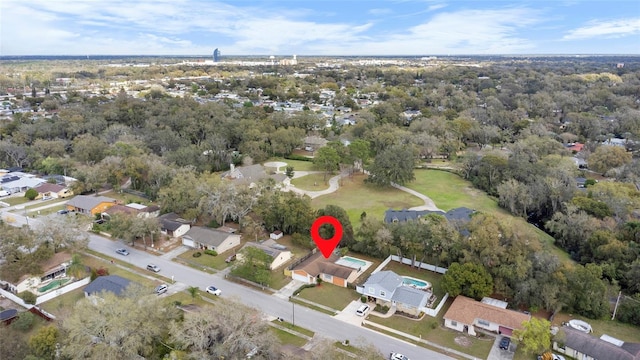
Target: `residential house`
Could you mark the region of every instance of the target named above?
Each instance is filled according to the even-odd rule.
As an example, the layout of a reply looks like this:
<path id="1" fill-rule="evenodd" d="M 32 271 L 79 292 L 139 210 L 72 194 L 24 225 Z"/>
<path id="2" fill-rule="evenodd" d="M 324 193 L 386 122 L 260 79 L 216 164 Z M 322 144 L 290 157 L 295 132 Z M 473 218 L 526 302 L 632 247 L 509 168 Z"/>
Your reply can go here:
<path id="1" fill-rule="evenodd" d="M 15 284 L 5 283 L 10 292 L 19 293 L 25 291 L 31 291 L 35 293 L 35 289 L 43 284 L 48 282 L 54 279 L 66 276 L 66 272 L 67 266 L 70 264 L 71 256 L 68 252 L 60 252 L 55 254 L 40 265 L 44 271 L 39 274 L 22 274 Z"/>
<path id="2" fill-rule="evenodd" d="M 259 164 L 249 165 L 251 166 L 235 167 L 232 163 L 230 166 L 230 170 L 222 174 L 223 178 L 227 179 L 239 184 L 245 184 L 251 187 L 255 186 L 262 179 L 270 178 L 274 180 L 277 186 L 282 186 L 286 187 L 290 185 L 290 180 L 284 173 L 268 174 L 263 166 Z"/>
<path id="3" fill-rule="evenodd" d="M 125 290 L 132 282 L 129 280 L 116 275 L 108 275 L 106 276 L 99 276 L 85 287 L 84 291 L 85 297 L 96 296 L 103 292 L 109 292 L 113 293 L 118 296 L 122 294 Z"/>
<path id="4" fill-rule="evenodd" d="M 240 245 L 240 235 L 214 229 L 203 227 L 193 226 L 182 237 L 182 244 L 196 249 L 213 250 L 220 254 L 225 252 L 239 245 Z"/>
<path id="5" fill-rule="evenodd" d="M 579 360 L 640 360 L 640 343 L 635 343 L 625 342 L 611 337 L 607 335 L 603 335 L 599 338 L 564 325 L 561 329 L 565 334 L 564 342 L 560 343 L 554 340 L 553 349 L 558 352 Z"/>
<path id="6" fill-rule="evenodd" d="M 283 246 L 276 243 L 272 240 L 267 240 L 262 243 L 249 242 L 244 245 L 241 250 L 248 247 L 253 247 L 261 250 L 272 258 L 269 268 L 273 270 L 283 265 L 292 258 L 292 253 Z M 242 260 L 242 254 L 241 251 L 238 255 L 238 260 Z"/>
<path id="7" fill-rule="evenodd" d="M 489 303 L 479 302 L 473 299 L 460 295 L 457 296 L 444 317 L 446 327 L 475 336 L 475 327 L 485 330 L 508 336 L 512 336 L 512 331 L 516 329 L 522 329 L 522 323 L 530 320 L 531 316 L 522 312 L 506 309 L 506 303 L 502 306 L 496 306 L 495 302 Z"/>
<path id="8" fill-rule="evenodd" d="M 301 262 L 291 268 L 291 276 L 293 280 L 297 280 L 309 284 L 315 284 L 318 279 L 322 279 L 322 281 L 346 288 L 348 283 L 355 281 L 358 275 L 357 269 L 335 264 L 335 261 L 341 258 L 337 255 L 333 254 L 330 258 L 326 259 L 320 252 L 316 251 Z"/>
<path id="9" fill-rule="evenodd" d="M 93 215 L 100 214 L 104 212 L 110 207 L 116 205 L 116 201 L 115 199 L 103 196 L 94 196 L 78 195 L 66 203 L 67 210 L 89 215 Z"/>
<path id="10" fill-rule="evenodd" d="M 11 193 L 16 193 L 28 190 L 28 189 L 36 187 L 46 182 L 44 179 L 37 178 L 32 175 L 19 172 L 12 172 L 5 175 L 0 178 L 0 188 Z"/>
<path id="11" fill-rule="evenodd" d="M 356 291 L 361 294 L 366 296 L 377 304 L 384 306 L 395 307 L 397 311 L 414 316 L 418 316 L 427 306 L 427 304 L 433 295 L 431 291 L 426 289 L 422 290 L 408 286 L 405 286 L 403 278 L 392 271 L 380 271 L 371 275 L 363 285 L 356 287 Z"/>
<path id="12" fill-rule="evenodd" d="M 176 214 L 172 212 L 159 216 L 158 219 L 160 224 L 161 232 L 162 233 L 171 237 L 176 238 L 184 235 L 191 227 L 190 223 L 186 220 L 182 219 Z"/>
<path id="13" fill-rule="evenodd" d="M 308 136 L 303 139 L 304 147 L 306 149 L 311 149 L 311 151 L 315 151 L 322 147 L 326 146 L 328 142 L 329 141 L 319 136 L 311 135 L 313 136 Z"/>
<path id="14" fill-rule="evenodd" d="M 36 199 L 47 197 L 54 198 L 65 198 L 73 195 L 73 193 L 70 189 L 63 185 L 45 182 L 33 188 L 35 190 L 38 192 Z"/>

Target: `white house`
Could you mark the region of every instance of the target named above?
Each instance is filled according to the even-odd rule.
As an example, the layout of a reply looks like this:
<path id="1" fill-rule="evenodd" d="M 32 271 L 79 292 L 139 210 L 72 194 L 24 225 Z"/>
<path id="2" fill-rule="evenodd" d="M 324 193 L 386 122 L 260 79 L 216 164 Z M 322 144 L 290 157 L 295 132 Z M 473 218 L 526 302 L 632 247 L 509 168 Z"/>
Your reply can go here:
<path id="1" fill-rule="evenodd" d="M 277 240 L 283 237 L 283 235 L 282 231 L 278 230 L 274 231 L 270 234 L 270 239 L 275 240 Z"/>
<path id="2" fill-rule="evenodd" d="M 271 257 L 272 261 L 269 267 L 271 271 L 283 265 L 291 259 L 292 255 L 291 251 L 287 250 L 284 246 L 279 245 L 274 242 L 268 240 L 261 244 L 259 243 L 249 242 L 244 245 L 242 249 L 249 247 L 253 247 L 261 250 Z M 241 260 L 242 258 L 242 253 L 238 253 L 238 259 Z"/>
<path id="3" fill-rule="evenodd" d="M 404 285 L 404 279 L 392 271 L 381 271 L 372 274 L 362 286 L 357 286 L 356 291 L 361 294 L 375 300 L 376 303 L 385 306 L 395 306 L 397 311 L 416 316 L 426 308 L 427 304 L 433 295 L 431 291 L 427 289 L 419 289 Z"/>
<path id="4" fill-rule="evenodd" d="M 182 237 L 182 241 L 183 245 L 198 249 L 209 250 L 213 250 L 220 254 L 225 252 L 239 245 L 240 245 L 240 235 L 204 227 L 191 227 Z"/>
<path id="5" fill-rule="evenodd" d="M 475 336 L 475 327 L 507 336 L 511 336 L 513 330 L 522 328 L 522 323 L 530 320 L 531 316 L 521 312 L 510 310 L 494 305 L 476 301 L 464 296 L 458 295 L 444 316 L 446 327 Z"/>

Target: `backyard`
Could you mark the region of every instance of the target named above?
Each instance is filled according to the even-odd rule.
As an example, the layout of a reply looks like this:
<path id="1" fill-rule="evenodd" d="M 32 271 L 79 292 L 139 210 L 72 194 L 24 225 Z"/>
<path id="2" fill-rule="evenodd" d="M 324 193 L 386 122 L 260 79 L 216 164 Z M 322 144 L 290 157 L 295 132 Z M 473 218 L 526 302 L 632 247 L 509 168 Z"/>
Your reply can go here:
<path id="1" fill-rule="evenodd" d="M 273 158 L 268 160 L 267 162 L 283 162 L 287 163 L 287 166 L 291 166 L 294 168 L 294 172 L 297 171 L 311 171 L 318 170 L 313 166 L 313 162 L 309 161 L 305 161 L 297 160 L 285 159 L 280 157 L 278 158 Z M 281 167 L 281 171 L 285 171 L 285 167 Z"/>
<path id="2" fill-rule="evenodd" d="M 329 179 L 335 174 L 330 174 L 325 177 L 324 171 L 321 173 L 314 173 L 310 174 L 297 178 L 291 180 L 291 184 L 300 189 L 310 191 L 321 191 L 329 188 Z"/>
<path id="3" fill-rule="evenodd" d="M 312 205 L 316 208 L 323 208 L 327 205 L 336 205 L 342 207 L 347 213 L 354 229 L 359 227 L 360 217 L 364 211 L 368 217 L 382 220 L 384 217 L 384 212 L 390 208 L 397 209 L 408 208 L 425 204 L 421 200 L 410 194 L 394 188 L 382 187 L 377 187 L 373 185 L 364 183 L 365 175 L 361 174 L 357 174 L 352 177 L 347 177 L 342 180 L 339 188 L 336 192 L 318 197 L 312 200 Z"/>
<path id="4" fill-rule="evenodd" d="M 385 267 L 384 270 L 390 270 L 401 276 L 408 276 L 427 281 L 431 283 L 432 289 L 433 294 L 437 296 L 436 304 L 438 304 L 442 298 L 445 294 L 445 292 L 441 287 L 440 283 L 442 275 L 428 270 L 420 269 L 394 261 L 390 261 Z"/>

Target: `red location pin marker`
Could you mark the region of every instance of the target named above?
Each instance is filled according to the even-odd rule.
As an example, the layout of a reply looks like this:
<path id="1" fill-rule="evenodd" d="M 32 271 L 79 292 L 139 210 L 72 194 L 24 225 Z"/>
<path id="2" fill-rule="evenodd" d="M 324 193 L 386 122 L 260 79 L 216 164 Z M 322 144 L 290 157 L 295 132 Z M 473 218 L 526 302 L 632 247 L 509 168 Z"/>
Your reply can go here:
<path id="1" fill-rule="evenodd" d="M 322 254 L 325 258 L 329 258 L 331 254 L 341 240 L 343 233 L 343 228 L 339 220 L 334 217 L 330 216 L 321 216 L 312 224 L 310 232 L 312 238 L 316 245 L 320 250 Z M 334 236 L 329 239 L 325 239 L 320 236 L 319 231 L 320 227 L 325 224 L 329 224 L 333 226 L 334 230 Z"/>

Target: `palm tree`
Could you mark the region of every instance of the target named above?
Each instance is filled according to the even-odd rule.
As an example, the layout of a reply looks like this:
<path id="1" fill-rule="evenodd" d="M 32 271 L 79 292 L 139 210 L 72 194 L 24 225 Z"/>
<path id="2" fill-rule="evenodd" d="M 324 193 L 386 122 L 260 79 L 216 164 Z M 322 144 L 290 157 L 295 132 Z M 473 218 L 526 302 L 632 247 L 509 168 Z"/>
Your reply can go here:
<path id="1" fill-rule="evenodd" d="M 187 289 L 191 296 L 195 299 L 198 295 L 198 291 L 199 291 L 198 287 L 192 286 Z"/>
<path id="2" fill-rule="evenodd" d="M 67 267 L 66 272 L 76 278 L 80 278 L 87 274 L 86 273 L 86 268 L 84 264 L 83 263 L 81 256 L 78 254 L 73 254 L 71 260 L 70 265 Z"/>

